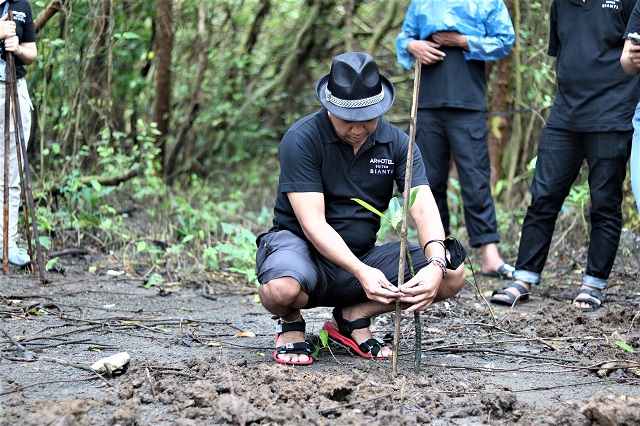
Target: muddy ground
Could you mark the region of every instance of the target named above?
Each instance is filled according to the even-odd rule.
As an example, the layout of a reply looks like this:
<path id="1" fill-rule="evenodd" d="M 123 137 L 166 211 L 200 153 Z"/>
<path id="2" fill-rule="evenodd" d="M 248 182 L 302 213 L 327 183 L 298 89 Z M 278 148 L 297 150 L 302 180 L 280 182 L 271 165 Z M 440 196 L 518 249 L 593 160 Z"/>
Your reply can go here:
<path id="1" fill-rule="evenodd" d="M 293 367 L 275 364 L 272 359 L 275 323 L 256 300 L 255 290 L 233 275 L 179 276 L 160 287 L 147 287 L 143 278 L 127 274 L 119 259 L 93 253 L 63 257 L 66 275 L 47 273 L 49 284 L 43 285 L 38 278 L 13 268 L 9 276 L 0 276 L 0 327 L 10 338 L 0 334 L 0 425 L 214 425 L 218 424 L 303 425 L 467 425 L 482 424 L 589 425 L 640 425 L 640 249 L 640 237 L 625 234 L 603 308 L 589 315 L 570 307 L 584 268 L 586 250 L 555 244 L 545 270 L 544 283 L 536 288 L 530 302 L 513 308 L 493 307 L 493 314 L 483 298 L 504 283 L 476 277 L 477 290 L 472 277 L 459 297 L 436 305 L 422 314 L 422 353 L 420 373 L 414 373 L 414 315 L 402 318 L 398 372 L 394 373 L 390 361 L 372 361 L 352 356 L 345 348 L 334 344 L 320 349 L 314 365 Z M 123 351 L 132 356 L 124 372 L 98 376 L 87 368 L 100 359 Z M 331 313 L 328 307 L 304 312 L 308 333 L 313 338 Z M 378 317 L 373 327 L 376 336 L 392 339 L 394 315 Z M 470 250 L 470 258 L 475 261 L 480 254 Z"/>

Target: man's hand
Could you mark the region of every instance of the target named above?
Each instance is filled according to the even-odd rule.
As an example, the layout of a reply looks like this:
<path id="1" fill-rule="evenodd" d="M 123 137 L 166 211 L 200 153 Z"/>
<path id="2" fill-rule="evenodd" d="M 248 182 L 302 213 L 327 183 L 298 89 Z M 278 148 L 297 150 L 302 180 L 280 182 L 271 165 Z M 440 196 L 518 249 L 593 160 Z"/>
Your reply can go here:
<path id="1" fill-rule="evenodd" d="M 454 47 L 459 47 L 468 50 L 468 45 L 466 36 L 459 33 L 455 31 L 443 31 L 432 34 L 432 39 L 437 43 L 443 46 Z"/>
<path id="2" fill-rule="evenodd" d="M 400 286 L 400 290 L 403 295 L 401 299 L 401 303 L 410 305 L 406 310 L 407 313 L 426 309 L 431 305 L 437 294 L 442 278 L 442 270 L 437 264 L 433 263 L 421 269 L 411 280 Z"/>
<path id="3" fill-rule="evenodd" d="M 10 37 L 16 36 L 16 25 L 14 21 L 8 21 L 8 14 L 6 14 L 0 18 L 0 39 L 6 39 Z"/>
<path id="4" fill-rule="evenodd" d="M 640 45 L 632 44 L 630 44 L 628 55 L 629 61 L 635 68 L 640 68 Z"/>
<path id="5" fill-rule="evenodd" d="M 446 57 L 445 53 L 439 50 L 441 44 L 427 40 L 412 40 L 408 46 L 408 50 L 413 56 L 424 64 L 428 65 L 440 62 Z"/>
<path id="6" fill-rule="evenodd" d="M 381 271 L 363 264 L 364 268 L 355 276 L 360 281 L 367 296 L 370 300 L 385 304 L 389 304 L 395 301 L 402 296 L 402 295 L 396 286 L 392 285 Z"/>
<path id="7" fill-rule="evenodd" d="M 15 53 L 19 48 L 19 39 L 17 36 L 13 36 L 5 39 L 4 40 L 4 50 L 9 52 L 13 52 Z"/>

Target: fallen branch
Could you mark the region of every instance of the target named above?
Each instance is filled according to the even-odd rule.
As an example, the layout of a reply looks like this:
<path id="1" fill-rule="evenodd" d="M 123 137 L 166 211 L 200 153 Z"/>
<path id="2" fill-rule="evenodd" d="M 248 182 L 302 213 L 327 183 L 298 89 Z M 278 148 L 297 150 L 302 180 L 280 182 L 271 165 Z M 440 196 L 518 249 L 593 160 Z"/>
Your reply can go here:
<path id="1" fill-rule="evenodd" d="M 78 177 L 78 183 L 83 186 L 88 184 L 94 180 L 103 186 L 116 186 L 138 175 L 138 166 L 134 166 L 129 170 L 122 173 L 109 176 L 95 175 L 82 176 Z M 63 188 L 55 184 L 45 185 L 40 195 L 34 195 L 35 199 L 39 200 L 43 198 L 45 194 L 49 194 L 52 196 L 57 196 L 63 193 Z"/>
<path id="2" fill-rule="evenodd" d="M 19 387 L 8 391 L 0 392 L 0 396 L 6 395 L 24 390 L 31 387 L 59 383 L 69 383 L 81 381 L 85 381 L 94 380 L 101 377 L 97 374 L 86 378 L 73 379 L 65 380 L 55 380 L 49 381 L 37 382 Z"/>
<path id="3" fill-rule="evenodd" d="M 551 357 L 540 355 L 521 353 L 517 353 L 509 351 L 503 351 L 487 348 L 457 348 L 437 347 L 439 348 L 426 349 L 425 352 L 429 351 L 446 352 L 457 353 L 480 352 L 488 353 L 519 358 L 526 358 L 573 363 L 578 362 L 576 359 L 571 359 L 555 357 Z"/>

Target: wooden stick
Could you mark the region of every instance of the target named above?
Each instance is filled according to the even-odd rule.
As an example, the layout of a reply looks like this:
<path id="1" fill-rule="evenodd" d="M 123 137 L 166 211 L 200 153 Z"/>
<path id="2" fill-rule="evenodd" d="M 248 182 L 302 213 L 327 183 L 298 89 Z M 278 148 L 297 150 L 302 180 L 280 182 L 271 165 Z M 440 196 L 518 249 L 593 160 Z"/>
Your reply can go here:
<path id="1" fill-rule="evenodd" d="M 411 194 L 415 137 L 416 131 L 415 127 L 416 123 L 418 100 L 421 72 L 421 61 L 416 59 L 415 64 L 414 82 L 410 123 L 409 141 L 408 148 L 405 175 L 405 182 L 403 194 L 403 199 L 402 222 L 400 234 L 400 248 L 398 282 L 398 288 L 404 283 L 405 259 L 407 255 L 407 217 Z M 398 299 L 396 302 L 394 332 L 392 366 L 393 374 L 397 373 L 400 328 L 401 318 L 401 304 Z M 419 312 L 414 312 L 414 318 L 416 330 L 415 344 L 416 348 L 415 355 L 414 371 L 419 372 L 420 368 L 421 354 L 421 332 Z"/>
<path id="2" fill-rule="evenodd" d="M 16 138 L 16 144 L 20 146 L 17 154 L 19 161 L 22 159 L 23 163 L 19 163 L 22 167 L 19 168 L 22 189 L 26 194 L 27 203 L 30 215 L 34 241 L 36 246 L 38 267 L 40 278 L 42 283 L 48 282 L 44 274 L 45 270 L 42 249 L 39 239 L 35 210 L 31 185 L 31 180 L 25 139 L 22 125 L 20 108 L 18 99 L 15 62 L 13 53 L 7 51 L 7 80 L 12 82 L 11 87 L 12 91 L 14 130 Z M 33 273 L 34 265 L 32 252 L 31 239 L 30 234 L 28 240 Z M 28 231 L 29 227 L 28 219 L 25 224 Z M 12 19 L 10 11 L 8 19 Z"/>
<path id="3" fill-rule="evenodd" d="M 15 147 L 17 155 L 18 170 L 20 179 L 20 186 L 21 198 L 24 208 L 22 209 L 23 213 L 29 255 L 31 260 L 30 265 L 30 270 L 32 274 L 35 273 L 35 265 L 33 261 L 34 257 L 34 252 L 31 237 L 31 233 L 29 224 L 29 220 L 27 208 L 27 200 L 22 172 L 23 168 L 20 145 L 20 141 L 18 131 L 17 132 L 18 127 L 16 123 L 15 112 L 16 108 L 20 108 L 16 101 L 13 100 L 17 98 L 17 81 L 15 72 L 11 72 L 7 71 L 7 75 L 6 84 L 11 101 L 15 105 L 12 109 L 14 122 L 14 133 Z M 10 52 L 7 53 L 7 59 L 10 55 L 14 59 L 13 64 L 15 64 L 15 60 Z M 15 65 L 12 67 L 15 71 Z M 9 66 L 6 67 L 9 71 Z"/>
<path id="4" fill-rule="evenodd" d="M 10 112 L 11 98 L 9 90 L 9 85 L 5 83 L 5 110 L 4 133 L 4 165 L 3 214 L 3 257 L 2 261 L 3 267 L 3 274 L 6 275 L 9 273 L 8 257 L 9 208 L 9 173 L 10 151 Z M 5 63 L 5 78 L 9 74 Z"/>

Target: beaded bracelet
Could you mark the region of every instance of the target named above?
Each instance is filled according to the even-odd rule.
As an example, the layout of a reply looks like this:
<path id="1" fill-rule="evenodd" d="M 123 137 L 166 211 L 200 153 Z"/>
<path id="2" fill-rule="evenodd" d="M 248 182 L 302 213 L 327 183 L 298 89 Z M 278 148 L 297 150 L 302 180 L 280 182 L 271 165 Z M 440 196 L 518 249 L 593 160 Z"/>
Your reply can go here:
<path id="1" fill-rule="evenodd" d="M 432 256 L 432 257 L 428 259 L 428 264 L 435 263 L 441 268 L 442 272 L 442 279 L 446 278 L 447 274 L 446 262 L 442 257 L 436 256 Z"/>
<path id="2" fill-rule="evenodd" d="M 424 253 L 428 245 L 435 242 L 436 243 L 440 244 L 443 248 L 445 248 L 444 241 L 442 240 L 437 239 L 433 239 L 426 242 L 423 247 L 423 253 Z"/>

